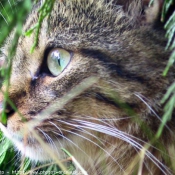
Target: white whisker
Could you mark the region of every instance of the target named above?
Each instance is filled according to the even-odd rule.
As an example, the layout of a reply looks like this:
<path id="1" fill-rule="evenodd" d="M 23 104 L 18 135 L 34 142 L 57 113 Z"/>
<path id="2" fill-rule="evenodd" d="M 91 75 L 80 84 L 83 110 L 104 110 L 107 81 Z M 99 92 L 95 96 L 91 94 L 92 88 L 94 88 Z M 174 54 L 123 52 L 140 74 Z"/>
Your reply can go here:
<path id="1" fill-rule="evenodd" d="M 113 156 L 111 156 L 111 154 L 104 149 L 99 145 L 91 140 L 85 137 L 80 134 L 67 130 L 62 128 L 62 130 L 63 130 L 74 135 L 76 135 L 86 140 L 87 140 L 95 145 L 105 152 L 107 155 L 111 157 L 114 161 L 115 162 L 119 165 L 120 169 L 124 172 L 124 170 Z M 65 122 L 60 120 L 60 122 L 66 123 Z"/>
<path id="2" fill-rule="evenodd" d="M 63 137 L 63 134 L 61 130 L 57 125 L 50 121 L 49 122 L 49 123 L 56 127 L 60 132 Z"/>
<path id="3" fill-rule="evenodd" d="M 152 148 L 154 148 L 154 149 L 159 151 L 165 155 L 168 155 L 169 157 L 169 155 L 163 152 L 161 151 L 163 150 L 161 150 L 147 142 L 139 138 L 134 136 L 127 133 L 124 133 L 124 134 L 129 136 L 129 137 L 141 142 L 142 143 L 147 145 Z M 111 123 L 104 122 L 103 118 L 101 121 L 101 119 L 93 118 L 95 117 L 90 117 L 92 120 L 99 121 L 103 124 L 107 125 L 107 126 L 111 127 L 112 130 L 112 127 L 115 131 L 116 127 L 110 124 Z M 128 118 L 133 118 L 131 117 L 125 117 Z M 89 117 L 86 117 L 87 120 Z"/>
<path id="4" fill-rule="evenodd" d="M 88 156 L 79 146 L 72 141 L 66 137 L 64 135 L 59 127 L 52 122 L 50 120 L 49 123 L 50 123 L 58 129 L 60 133 L 53 131 L 52 132 L 57 135 L 63 137 L 61 138 L 65 139 L 74 145 L 85 154 L 87 155 L 85 156 Z M 63 147 L 63 146 L 59 140 L 60 139 L 57 139 L 62 147 Z"/>
<path id="5" fill-rule="evenodd" d="M 63 135 L 60 134 L 54 131 L 52 131 L 53 133 L 57 135 L 62 137 L 75 146 L 87 156 L 89 157 L 89 155 L 88 155 L 76 144 L 71 140 Z M 59 139 L 58 138 L 58 140 L 59 140 Z M 63 149 L 63 146 L 62 147 Z"/>
<path id="6" fill-rule="evenodd" d="M 86 116 L 86 121 L 88 119 L 92 120 L 101 121 L 118 121 L 123 120 L 130 119 L 134 118 L 132 116 L 126 117 L 122 117 L 118 118 L 114 117 L 116 118 L 96 118 L 88 116 Z M 80 116 L 76 117 L 78 116 L 75 117 L 84 119 L 84 117 Z"/>
<path id="7" fill-rule="evenodd" d="M 72 121 L 76 121 L 81 124 L 72 124 L 75 126 L 73 127 L 84 128 L 92 130 L 106 134 L 107 134 L 114 137 L 118 138 L 132 145 L 133 147 L 138 149 L 139 150 L 145 149 L 143 146 L 131 138 L 133 137 L 121 131 L 116 128 L 112 128 L 102 125 L 86 121 L 81 120 L 77 120 L 75 119 Z M 165 165 L 158 160 L 152 153 L 147 150 L 145 152 L 145 153 L 148 158 L 153 161 L 155 165 L 165 174 L 168 172 L 170 175 L 172 174 Z M 69 125 L 73 125 L 69 123 L 61 120 L 58 120 L 61 122 Z M 168 171 L 166 173 L 164 170 L 164 169 Z M 76 135 L 80 136 L 79 134 Z M 74 134 L 76 134 L 75 132 Z M 83 137 L 82 135 L 81 137 Z"/>
<path id="8" fill-rule="evenodd" d="M 162 121 L 161 117 L 157 114 L 147 102 L 141 97 L 142 95 L 138 93 L 134 93 L 134 95 L 140 99 L 150 110 L 158 119 L 162 122 Z M 171 132 L 172 132 L 170 128 L 166 125 L 164 126 Z"/>
<path id="9" fill-rule="evenodd" d="M 58 154 L 58 150 L 57 147 L 51 137 L 39 128 L 37 128 L 45 137 L 49 144 L 51 145 L 52 149 L 53 149 L 57 151 Z M 55 148 L 56 149 L 54 149 L 54 148 Z"/>
<path id="10" fill-rule="evenodd" d="M 101 141 L 103 140 L 98 138 L 98 137 L 87 131 L 82 128 L 80 129 L 81 128 L 74 128 L 75 131 L 76 129 L 76 131 L 85 133 L 93 137 L 99 141 L 97 142 L 99 142 L 104 145 L 105 144 Z M 69 122 L 69 126 L 74 126 L 75 127 L 75 125 L 70 123 Z M 61 120 L 55 119 L 56 121 L 60 121 Z"/>

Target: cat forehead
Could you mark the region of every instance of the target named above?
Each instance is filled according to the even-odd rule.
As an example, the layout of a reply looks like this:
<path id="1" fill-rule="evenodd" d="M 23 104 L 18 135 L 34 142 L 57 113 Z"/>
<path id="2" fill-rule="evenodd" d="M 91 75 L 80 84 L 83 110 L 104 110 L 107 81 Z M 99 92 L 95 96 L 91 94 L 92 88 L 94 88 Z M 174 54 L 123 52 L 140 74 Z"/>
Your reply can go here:
<path id="1" fill-rule="evenodd" d="M 123 4 L 119 3 L 116 3 L 116 1 L 94 0 L 72 0 L 68 1 L 56 1 L 50 16 L 43 21 L 40 35 L 46 34 L 47 35 L 45 43 L 49 43 L 51 40 L 57 46 L 61 46 L 61 47 L 73 49 L 73 47 L 88 47 L 93 45 L 96 47 L 106 47 L 105 43 L 109 44 L 113 44 L 116 38 L 117 43 L 117 38 L 121 33 L 129 30 L 131 25 L 133 26 L 133 22 L 131 18 L 127 16 L 123 9 Z M 38 8 L 43 4 L 41 3 L 34 6 L 29 18 L 26 20 L 26 24 L 24 26 L 24 31 L 26 31 L 33 27 L 38 21 Z M 43 37 L 39 38 L 39 42 L 41 41 Z M 33 40 L 31 37 L 29 40 Z"/>
<path id="2" fill-rule="evenodd" d="M 105 0 L 71 0 L 69 1 L 55 1 L 53 9 L 50 16 L 43 21 L 40 31 L 38 43 L 38 47 L 41 53 L 43 53 L 48 44 L 53 44 L 54 47 L 61 47 L 73 50 L 81 48 L 87 48 L 92 47 L 96 49 L 110 49 L 110 46 L 112 49 L 117 48 L 121 39 L 119 37 L 123 32 L 127 32 L 134 26 L 133 22 L 136 15 L 132 16 L 128 16 L 128 13 L 123 10 L 127 3 L 127 6 L 132 5 L 132 9 L 135 10 L 135 14 L 140 11 L 140 4 L 143 2 L 140 0 L 119 1 Z M 38 14 L 38 10 L 42 4 L 42 0 L 36 5 L 34 5 L 33 9 L 26 21 L 26 22 L 22 30 L 26 31 L 33 27 L 33 26 L 37 24 L 39 15 Z M 33 36 L 27 37 L 22 36 L 19 41 L 21 48 L 25 53 L 29 54 L 31 48 L 34 42 L 34 38 L 35 34 L 31 35 Z M 123 36 L 122 40 L 125 38 Z"/>

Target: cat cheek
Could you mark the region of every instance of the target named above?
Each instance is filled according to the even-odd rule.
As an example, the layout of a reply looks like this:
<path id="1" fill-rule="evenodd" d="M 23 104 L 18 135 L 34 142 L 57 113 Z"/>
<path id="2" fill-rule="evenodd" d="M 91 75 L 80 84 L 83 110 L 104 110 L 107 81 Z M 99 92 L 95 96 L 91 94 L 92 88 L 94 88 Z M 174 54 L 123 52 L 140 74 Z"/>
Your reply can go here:
<path id="1" fill-rule="evenodd" d="M 1 126 L 0 127 L 2 130 L 9 130 L 11 132 L 15 132 L 19 131 L 22 126 L 22 117 L 19 116 L 18 112 L 17 112 L 6 102 L 5 104 L 4 98 L 4 94 L 1 93 L 0 96 L 0 116 L 1 114 L 0 123 Z M 2 113 L 6 114 L 5 115 L 5 118 L 4 116 L 2 120 Z M 14 106 L 16 105 L 12 102 Z M 4 107 L 4 103 L 5 105 L 5 110 Z M 22 112 L 21 110 L 20 112 Z M 6 135 L 8 135 L 7 133 Z"/>

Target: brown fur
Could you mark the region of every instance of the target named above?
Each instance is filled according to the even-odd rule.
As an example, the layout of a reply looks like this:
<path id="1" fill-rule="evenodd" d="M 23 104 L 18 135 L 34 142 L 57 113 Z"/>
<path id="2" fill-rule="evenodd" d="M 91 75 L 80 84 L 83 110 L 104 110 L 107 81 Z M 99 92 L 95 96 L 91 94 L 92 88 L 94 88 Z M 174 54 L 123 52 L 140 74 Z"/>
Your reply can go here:
<path id="1" fill-rule="evenodd" d="M 34 35 L 27 37 L 21 36 L 13 62 L 10 83 L 9 96 L 16 106 L 21 114 L 27 121 L 27 123 L 33 119 L 50 105 L 59 102 L 69 91 L 77 86 L 88 77 L 99 77 L 98 81 L 74 98 L 69 101 L 60 109 L 55 111 L 34 128 L 38 132 L 40 137 L 48 144 L 47 138 L 40 130 L 47 134 L 53 141 L 57 147 L 59 153 L 57 157 L 64 158 L 63 153 L 59 150 L 62 146 L 70 152 L 90 175 L 106 175 L 133 174 L 142 164 L 139 152 L 142 148 L 135 148 L 129 141 L 121 140 L 127 136 L 142 145 L 149 143 L 159 127 L 160 121 L 153 112 L 154 110 L 161 118 L 162 114 L 162 108 L 160 101 L 167 89 L 174 79 L 174 73 L 170 73 L 167 77 L 162 77 L 162 73 L 166 65 L 169 54 L 164 51 L 166 42 L 164 38 L 164 30 L 155 27 L 154 23 L 157 16 L 157 8 L 154 13 L 155 19 L 148 22 L 152 24 L 142 26 L 144 20 L 149 18 L 145 17 L 147 8 L 144 1 L 138 0 L 125 1 L 85 0 L 65 0 L 61 1 L 56 1 L 50 17 L 44 22 L 40 31 L 38 45 L 31 55 L 30 50 L 34 41 Z M 32 159 L 43 161 L 50 160 L 49 156 L 44 149 L 32 135 L 33 133 L 23 134 L 25 123 L 16 111 L 11 112 L 8 118 L 7 127 L 1 126 L 1 128 L 5 133 L 16 145 L 25 154 Z M 160 144 L 164 146 L 166 154 L 169 154 L 169 147 L 174 144 L 174 120 L 167 124 L 171 131 L 166 128 L 160 140 L 158 140 L 154 146 L 158 148 L 149 147 L 149 152 L 159 159 L 158 166 L 145 155 L 143 166 L 141 173 L 145 175 L 150 174 L 171 174 L 171 170 L 162 167 L 161 163 L 171 168 L 171 165 L 165 161 L 164 155 L 160 150 Z M 58 48 L 67 50 L 73 53 L 72 60 L 63 72 L 55 78 L 47 72 L 44 65 L 48 53 L 49 48 Z M 37 11 L 34 7 L 24 26 L 24 30 L 31 28 L 37 22 Z M 87 128 L 80 129 L 83 124 L 73 119 L 96 124 L 96 131 L 91 128 Z M 120 131 L 124 133 L 119 138 L 111 135 L 109 135 Z M 74 144 L 56 134 L 56 132 L 62 134 L 73 142 Z M 2 50 L 7 53 L 8 41 Z M 98 131 L 98 125 L 104 126 L 103 131 Z M 107 127 L 111 129 L 110 134 L 107 134 Z M 32 80 L 32 76 L 39 77 L 35 80 Z M 61 119 L 68 124 L 56 120 Z M 23 145 L 23 149 L 19 146 L 19 142 Z M 24 151 L 28 149 L 32 149 L 27 153 Z M 24 139 L 28 143 L 23 144 Z M 3 96 L 1 96 L 1 103 L 3 100 Z M 142 128 L 146 125 L 146 129 Z M 53 150 L 57 155 L 56 150 Z"/>

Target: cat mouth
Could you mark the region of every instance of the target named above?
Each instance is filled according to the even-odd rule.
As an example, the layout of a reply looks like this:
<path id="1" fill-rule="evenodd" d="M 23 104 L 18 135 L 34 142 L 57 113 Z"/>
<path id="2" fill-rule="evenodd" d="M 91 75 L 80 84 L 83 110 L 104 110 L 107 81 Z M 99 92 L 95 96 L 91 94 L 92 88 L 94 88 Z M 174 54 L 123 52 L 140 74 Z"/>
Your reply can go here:
<path id="1" fill-rule="evenodd" d="M 13 117 L 9 118 L 8 121 L 7 126 L 5 126 L 1 123 L 0 122 L 1 126 L 0 126 L 7 137 L 15 142 L 22 143 L 27 146 L 40 145 L 41 142 L 49 144 L 51 142 L 55 142 L 55 140 L 60 140 L 58 141 L 64 142 L 64 138 L 69 138 L 72 133 L 76 133 L 81 132 L 81 129 L 77 127 L 77 123 L 72 120 L 68 119 L 69 117 L 62 114 L 64 113 L 60 111 L 56 111 L 57 115 L 59 114 L 59 118 L 54 118 L 51 116 L 50 118 L 42 120 L 37 120 L 35 116 L 31 117 L 30 119 L 23 122 L 21 120 L 23 120 L 19 117 L 20 121 L 13 121 Z M 15 125 L 17 126 L 19 127 L 15 127 Z M 50 141 L 51 139 L 52 137 L 52 141 Z"/>
<path id="2" fill-rule="evenodd" d="M 76 139 L 76 143 L 77 142 L 81 141 L 77 136 L 80 131 L 80 129 L 76 128 L 76 125 L 72 123 L 72 127 L 66 125 L 67 121 L 62 119 L 58 120 L 56 124 L 56 120 L 53 119 L 51 120 L 48 119 L 43 121 L 40 125 L 30 130 L 32 130 L 32 131 L 26 134 L 21 131 L 14 132 L 6 127 L 4 125 L 3 127 L 5 131 L 7 138 L 9 138 L 14 144 L 16 148 L 20 151 L 22 155 L 29 158 L 33 161 L 47 162 L 53 160 L 52 156 L 49 153 L 53 152 L 57 159 L 62 159 L 63 152 L 61 148 L 63 148 L 67 149 L 73 146 L 70 144 L 73 143 Z M 63 125 L 65 126 L 59 124 L 58 125 L 59 121 L 65 124 Z M 50 125 L 47 124 L 50 123 Z M 73 141 L 70 140 L 75 140 Z"/>

